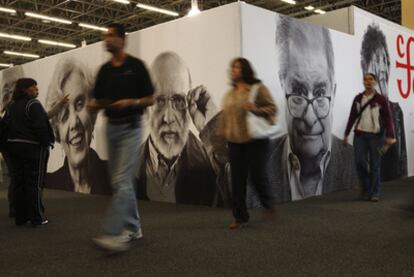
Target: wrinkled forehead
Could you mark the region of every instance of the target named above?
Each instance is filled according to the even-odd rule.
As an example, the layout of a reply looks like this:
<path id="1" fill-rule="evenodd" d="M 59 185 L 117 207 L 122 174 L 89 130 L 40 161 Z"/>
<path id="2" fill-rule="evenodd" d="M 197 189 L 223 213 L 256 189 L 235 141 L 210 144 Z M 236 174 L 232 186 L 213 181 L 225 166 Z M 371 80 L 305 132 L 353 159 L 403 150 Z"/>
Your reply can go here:
<path id="1" fill-rule="evenodd" d="M 77 89 L 85 89 L 87 86 L 87 80 L 86 78 L 79 69 L 77 69 L 66 73 L 66 74 L 62 79 L 60 85 L 62 90 L 69 90 L 68 93 L 70 93 L 70 90 Z"/>
<path id="2" fill-rule="evenodd" d="M 191 80 L 189 71 L 187 67 L 184 63 L 182 59 L 176 55 L 170 54 L 168 55 L 163 55 L 159 57 L 155 60 L 151 69 L 152 77 L 155 87 L 157 94 L 169 95 L 178 94 L 186 94 L 190 90 L 191 84 Z"/>

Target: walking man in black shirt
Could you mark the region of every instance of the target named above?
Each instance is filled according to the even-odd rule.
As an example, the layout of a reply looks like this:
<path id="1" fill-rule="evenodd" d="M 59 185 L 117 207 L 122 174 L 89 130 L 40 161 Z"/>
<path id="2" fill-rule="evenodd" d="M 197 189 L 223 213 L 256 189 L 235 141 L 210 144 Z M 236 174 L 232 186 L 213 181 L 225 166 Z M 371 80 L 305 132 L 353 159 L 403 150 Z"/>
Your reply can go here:
<path id="1" fill-rule="evenodd" d="M 138 160 L 138 149 L 141 139 L 141 118 L 144 108 L 154 103 L 153 88 L 147 69 L 142 61 L 124 52 L 125 42 L 125 31 L 122 25 L 114 23 L 108 26 L 108 31 L 104 33 L 103 38 L 107 51 L 112 54 L 111 60 L 102 66 L 99 70 L 92 99 L 88 104 L 89 109 L 95 111 L 105 108 L 105 112 L 108 118 L 107 133 L 107 140 L 109 160 L 108 162 L 111 185 L 113 190 L 113 199 L 104 223 L 102 235 L 93 240 L 100 247 L 106 250 L 118 252 L 127 250 L 131 240 L 142 238 L 142 233 L 133 182 L 134 175 Z"/>

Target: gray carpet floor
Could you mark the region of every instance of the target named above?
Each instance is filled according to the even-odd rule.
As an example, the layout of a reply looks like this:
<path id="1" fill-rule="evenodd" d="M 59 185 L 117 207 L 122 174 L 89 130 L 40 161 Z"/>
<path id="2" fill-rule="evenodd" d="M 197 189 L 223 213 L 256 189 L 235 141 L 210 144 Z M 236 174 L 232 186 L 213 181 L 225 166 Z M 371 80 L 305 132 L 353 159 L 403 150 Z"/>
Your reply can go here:
<path id="1" fill-rule="evenodd" d="M 60 191 L 46 190 L 44 195 L 47 215 L 51 223 L 43 228 L 17 227 L 7 217 L 6 190 L 0 190 L 0 276 L 237 276 L 414 276 L 414 178 L 384 184 L 384 198 L 378 203 L 355 201 L 358 191 L 348 191 L 335 193 L 302 201 L 278 205 L 278 215 L 275 221 L 264 221 L 260 210 L 252 211 L 251 225 L 243 229 L 231 232 L 227 227 L 231 220 L 230 210 L 141 201 L 139 205 L 144 235 L 142 240 L 134 242 L 131 250 L 120 255 L 109 256 L 95 248 L 90 239 L 98 234 L 102 217 L 110 201 L 110 197 L 84 195 Z"/>

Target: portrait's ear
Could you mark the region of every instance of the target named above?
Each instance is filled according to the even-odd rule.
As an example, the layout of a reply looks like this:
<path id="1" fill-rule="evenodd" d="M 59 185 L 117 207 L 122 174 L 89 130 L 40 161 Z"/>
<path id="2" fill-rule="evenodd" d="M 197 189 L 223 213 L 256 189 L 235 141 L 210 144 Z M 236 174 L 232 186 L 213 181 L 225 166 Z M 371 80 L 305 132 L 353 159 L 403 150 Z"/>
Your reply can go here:
<path id="1" fill-rule="evenodd" d="M 337 85 L 338 84 L 334 83 L 333 88 L 331 100 L 331 108 L 333 108 L 335 100 L 336 92 Z M 331 114 L 333 114 L 332 112 Z"/>

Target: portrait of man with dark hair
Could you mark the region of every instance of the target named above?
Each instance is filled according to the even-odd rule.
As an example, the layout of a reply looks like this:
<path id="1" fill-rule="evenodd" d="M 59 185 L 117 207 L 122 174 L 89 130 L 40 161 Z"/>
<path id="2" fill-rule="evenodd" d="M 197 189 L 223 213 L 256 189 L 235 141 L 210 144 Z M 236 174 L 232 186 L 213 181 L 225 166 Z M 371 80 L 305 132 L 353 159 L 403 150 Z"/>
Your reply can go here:
<path id="1" fill-rule="evenodd" d="M 303 23 L 301 21 L 284 16 L 280 16 L 277 22 L 276 35 L 276 50 L 278 54 L 279 71 L 278 75 L 285 99 L 286 113 L 287 135 L 271 140 L 269 166 L 271 189 L 275 199 L 279 202 L 302 199 L 334 191 L 347 189 L 357 186 L 356 172 L 353 162 L 353 149 L 351 145 L 343 145 L 340 139 L 332 134 L 333 112 L 336 90 L 334 55 L 330 32 L 325 28 Z M 343 161 L 347 161 L 347 165 L 343 167 Z M 253 200 L 252 206 L 256 205 Z"/>
<path id="2" fill-rule="evenodd" d="M 363 74 L 372 73 L 376 75 L 377 79 L 377 92 L 384 96 L 388 99 L 390 94 L 389 88 L 390 64 L 390 58 L 386 38 L 379 25 L 374 22 L 367 27 L 362 40 L 361 51 L 361 66 Z M 388 101 L 390 106 L 393 121 L 396 143 L 392 145 L 382 158 L 381 171 L 381 177 L 382 181 L 388 181 L 407 176 L 407 155 L 404 122 L 404 115 L 402 110 L 398 103 L 394 102 Z"/>
<path id="3" fill-rule="evenodd" d="M 54 74 L 51 82 L 49 86 L 46 98 L 46 110 L 50 110 L 66 96 L 69 100 L 66 106 L 55 116 L 50 119 L 57 141 L 61 146 L 65 155 L 64 163 L 62 167 L 55 172 L 48 173 L 46 177 L 46 187 L 84 193 L 110 194 L 109 178 L 107 172 L 106 161 L 101 160 L 95 151 L 90 146 L 96 118 L 96 114 L 88 111 L 86 104 L 90 98 L 92 92 L 94 79 L 89 69 L 80 61 L 72 57 L 65 57 L 58 62 L 54 70 Z"/>

